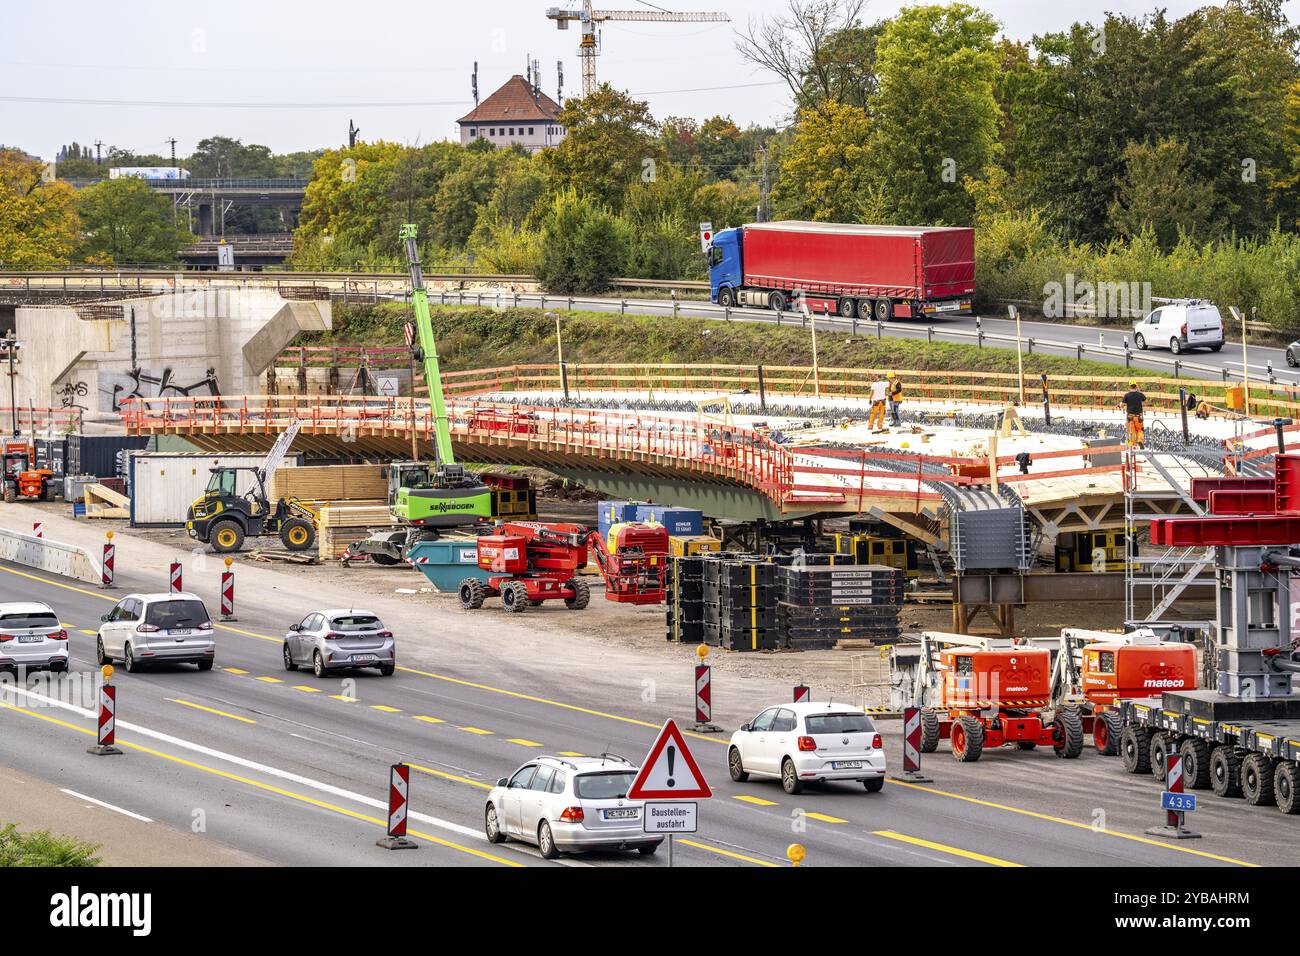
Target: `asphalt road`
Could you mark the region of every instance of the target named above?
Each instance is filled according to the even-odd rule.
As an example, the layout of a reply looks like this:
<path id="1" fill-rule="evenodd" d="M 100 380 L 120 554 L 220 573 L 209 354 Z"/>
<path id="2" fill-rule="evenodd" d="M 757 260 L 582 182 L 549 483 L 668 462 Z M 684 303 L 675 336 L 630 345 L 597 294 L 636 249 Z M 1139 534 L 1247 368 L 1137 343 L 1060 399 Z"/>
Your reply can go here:
<path id="1" fill-rule="evenodd" d="M 160 582 L 120 577 L 118 590 L 107 592 L 0 563 L 0 600 L 35 599 L 48 601 L 71 627 L 74 674 L 28 692 L 7 685 L 0 695 L 0 763 L 167 827 L 200 832 L 230 848 L 289 865 L 547 865 L 530 847 L 488 845 L 480 833 L 484 798 L 493 781 L 538 752 L 594 754 L 609 750 L 640 759 L 665 715 L 649 703 L 629 713 L 625 697 L 615 703 L 523 674 L 513 687 L 479 683 L 472 659 L 444 659 L 432 634 L 399 642 L 400 671 L 389 679 L 364 671 L 351 683 L 282 670 L 279 634 L 308 610 L 250 596 L 239 608 L 240 623 L 218 626 L 218 666 L 206 675 L 184 665 L 131 676 L 118 668 L 118 737 L 123 757 L 87 755 L 94 724 L 90 711 L 37 698 L 66 695 L 93 665 L 94 628 L 113 600 L 132 589 L 155 590 Z M 1177 846 L 1142 834 L 1160 819 L 1157 782 L 1123 774 L 1118 762 L 1090 752 L 1067 764 L 1044 752 L 991 751 L 977 764 L 959 765 L 943 752 L 926 758 L 934 783 L 923 786 L 891 782 L 879 795 L 845 784 L 788 796 L 773 782 L 732 783 L 725 772 L 725 734 L 689 740 L 716 794 L 701 807 L 701 833 L 677 839 L 676 865 L 783 866 L 786 845 L 804 843 L 810 865 L 962 865 L 1187 866 L 1291 863 L 1300 820 L 1206 795 L 1195 822 L 1206 838 Z M 388 766 L 401 760 L 412 764 L 411 831 L 421 850 L 393 853 L 373 845 L 383 832 Z M 563 865 L 664 866 L 663 850 L 653 858 L 616 854 L 562 858 Z M 885 725 L 891 766 L 900 760 L 897 732 Z M 771 701 L 754 700 L 754 712 Z"/>
<path id="2" fill-rule="evenodd" d="M 1174 358 L 1180 360 L 1179 374 L 1184 377 L 1221 379 L 1225 369 L 1231 378 L 1240 378 L 1243 362 L 1239 339 L 1232 338 L 1240 330 L 1227 329 L 1229 340 L 1218 354 L 1204 349 L 1173 356 L 1167 349 L 1135 350 L 1130 330 L 1053 322 L 1021 321 L 1021 333 L 1025 348 L 1039 353 L 1088 358 L 1124 366 L 1123 346 L 1126 338 L 1131 346 L 1128 358 L 1132 366 L 1174 373 Z M 917 339 L 921 338 L 972 345 L 979 343 L 975 316 L 957 316 L 924 320 L 898 319 L 882 324 L 867 320 L 849 320 L 833 315 L 816 317 L 819 330 L 855 331 L 860 335 Z M 1284 349 L 1250 345 L 1249 360 L 1251 381 L 1267 381 L 1270 361 L 1276 382 L 1300 386 L 1300 369 L 1291 369 L 1286 362 Z M 583 299 L 576 301 L 575 309 L 616 313 L 625 309 L 630 314 L 667 315 L 673 311 L 671 299 L 623 299 Z M 988 347 L 1015 348 L 1016 323 L 1004 317 L 980 316 L 979 329 Z M 724 309 L 703 301 L 680 300 L 677 314 L 687 317 L 724 320 Z M 567 298 L 520 292 L 518 300 L 521 306 L 565 310 Z M 776 324 L 777 315 L 766 310 L 738 309 L 731 311 L 731 320 Z M 484 306 L 513 305 L 510 295 L 500 298 L 485 293 L 481 299 Z M 799 323 L 799 318 L 792 313 L 784 315 L 783 324 Z M 480 298 L 476 294 L 467 294 L 464 301 L 474 305 Z M 461 300 L 448 293 L 442 300 L 451 305 Z"/>

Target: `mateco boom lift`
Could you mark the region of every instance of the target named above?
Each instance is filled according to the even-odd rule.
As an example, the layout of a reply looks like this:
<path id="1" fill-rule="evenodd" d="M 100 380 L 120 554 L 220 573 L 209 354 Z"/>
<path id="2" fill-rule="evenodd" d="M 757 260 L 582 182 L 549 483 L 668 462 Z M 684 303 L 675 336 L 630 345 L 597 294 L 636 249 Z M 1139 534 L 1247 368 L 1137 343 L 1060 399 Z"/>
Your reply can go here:
<path id="1" fill-rule="evenodd" d="M 1214 547 L 1217 585 L 1216 647 L 1218 674 L 1216 690 L 1167 690 L 1162 696 L 1122 702 L 1121 756 L 1127 772 L 1150 772 L 1163 781 L 1165 754 L 1177 751 L 1185 761 L 1184 779 L 1190 789 L 1210 787 L 1221 797 L 1244 796 L 1249 805 L 1277 805 L 1284 813 L 1300 814 L 1300 699 L 1293 682 L 1300 669 L 1291 628 L 1293 571 L 1300 567 L 1300 456 L 1278 454 L 1273 482 L 1238 478 L 1194 479 L 1210 507 L 1203 517 L 1153 519 L 1150 538 L 1155 546 Z"/>

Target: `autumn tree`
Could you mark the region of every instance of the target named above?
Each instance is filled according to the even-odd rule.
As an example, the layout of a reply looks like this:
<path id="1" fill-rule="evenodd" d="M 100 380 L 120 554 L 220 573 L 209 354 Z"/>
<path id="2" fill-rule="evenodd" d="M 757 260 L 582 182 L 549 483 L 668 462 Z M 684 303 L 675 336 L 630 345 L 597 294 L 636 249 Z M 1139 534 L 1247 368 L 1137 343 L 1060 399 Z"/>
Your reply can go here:
<path id="1" fill-rule="evenodd" d="M 598 204 L 617 211 L 626 188 L 636 181 L 651 181 L 656 174 L 656 167 L 663 157 L 656 126 L 647 103 L 637 100 L 605 83 L 588 96 L 567 101 L 559 119 L 568 134 L 560 144 L 544 153 L 552 193 L 571 189 L 594 198 Z"/>
<path id="2" fill-rule="evenodd" d="M 75 191 L 67 183 L 45 180 L 46 170 L 45 164 L 16 150 L 0 148 L 0 267 L 11 269 L 43 268 L 67 264 L 73 255 L 79 235 L 79 220 L 75 206 Z"/>
<path id="3" fill-rule="evenodd" d="M 867 177 L 871 128 L 865 112 L 860 108 L 829 101 L 801 112 L 795 133 L 783 156 L 779 178 L 771 198 L 777 217 L 826 221 L 862 222 L 874 220 L 879 209 L 880 197 L 874 193 Z"/>
<path id="4" fill-rule="evenodd" d="M 1110 220 L 1116 235 L 1132 238 L 1149 231 L 1163 250 L 1170 250 L 1182 234 L 1204 238 L 1214 206 L 1213 186 L 1194 177 L 1188 167 L 1188 144 L 1173 138 L 1166 138 L 1154 143 L 1132 143 L 1124 150 L 1125 174 L 1119 184 L 1116 197 L 1109 209 Z"/>
<path id="5" fill-rule="evenodd" d="M 126 177 L 95 184 L 84 189 L 76 197 L 84 231 L 79 254 L 89 261 L 117 264 L 169 264 L 177 262 L 180 249 L 194 240 L 191 234 L 176 222 L 172 201 L 137 178 Z"/>

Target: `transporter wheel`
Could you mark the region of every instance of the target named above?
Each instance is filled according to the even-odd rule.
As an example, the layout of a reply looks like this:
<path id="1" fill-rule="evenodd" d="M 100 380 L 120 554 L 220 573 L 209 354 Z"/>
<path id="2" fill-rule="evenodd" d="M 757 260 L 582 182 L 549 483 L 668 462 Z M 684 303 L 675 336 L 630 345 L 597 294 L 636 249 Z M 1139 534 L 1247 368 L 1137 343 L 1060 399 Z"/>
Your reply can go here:
<path id="1" fill-rule="evenodd" d="M 1241 783 L 1243 794 L 1247 803 L 1253 806 L 1264 806 L 1273 805 L 1276 801 L 1274 786 L 1275 769 L 1271 760 L 1262 754 L 1253 753 L 1246 756 L 1242 762 L 1241 773 Z"/>
<path id="2" fill-rule="evenodd" d="M 880 322 L 887 322 L 891 320 L 893 316 L 893 301 L 882 297 L 882 299 L 876 301 L 874 309 L 875 317 Z"/>
<path id="3" fill-rule="evenodd" d="M 465 609 L 480 609 L 485 601 L 486 591 L 483 582 L 476 578 L 468 578 L 461 582 L 458 592 L 461 607 Z"/>
<path id="4" fill-rule="evenodd" d="M 1166 779 L 1166 762 L 1165 758 L 1168 753 L 1176 751 L 1177 747 L 1176 739 L 1170 735 L 1162 732 L 1158 732 L 1152 735 L 1149 746 L 1149 772 L 1158 780 L 1162 782 Z"/>
<path id="5" fill-rule="evenodd" d="M 281 525 L 280 538 L 287 550 L 294 551 L 304 551 L 308 549 L 315 543 L 316 533 L 312 523 L 302 518 L 290 518 Z"/>
<path id="6" fill-rule="evenodd" d="M 1147 344 L 1144 336 L 1140 333 L 1135 334 L 1135 344 L 1138 350 L 1147 350 Z"/>
<path id="7" fill-rule="evenodd" d="M 951 752 L 954 759 L 960 762 L 974 762 L 980 760 L 985 738 L 985 728 L 978 718 L 968 715 L 963 715 L 952 724 L 950 735 Z"/>
<path id="8" fill-rule="evenodd" d="M 1113 711 L 1102 711 L 1094 715 L 1093 728 L 1094 747 L 1099 754 L 1105 756 L 1116 756 L 1119 752 L 1119 745 L 1122 729 L 1119 715 Z"/>
<path id="9" fill-rule="evenodd" d="M 718 293 L 718 305 L 729 308 L 735 306 L 736 300 L 734 291 L 728 287 L 721 287 Z"/>
<path id="10" fill-rule="evenodd" d="M 1278 808 L 1287 814 L 1300 814 L 1300 799 L 1297 799 L 1297 792 L 1300 788 L 1300 765 L 1293 761 L 1279 761 L 1276 767 L 1274 777 L 1274 789 L 1275 797 Z"/>
<path id="11" fill-rule="evenodd" d="M 1082 754 L 1084 745 L 1084 732 L 1082 720 L 1076 709 L 1063 707 L 1057 714 L 1053 728 L 1053 746 L 1057 756 L 1066 759 L 1076 759 Z"/>
<path id="12" fill-rule="evenodd" d="M 574 591 L 574 596 L 564 598 L 565 605 L 569 610 L 578 611 L 587 608 L 590 602 L 591 593 L 589 584 L 584 580 L 575 578 L 570 582 Z"/>
<path id="13" fill-rule="evenodd" d="M 786 756 L 781 766 L 781 781 L 783 789 L 788 795 L 799 795 L 803 790 L 803 783 L 799 780 L 796 767 L 790 758 Z"/>
<path id="14" fill-rule="evenodd" d="M 730 777 L 733 781 L 743 783 L 749 779 L 749 774 L 744 770 L 742 758 L 738 748 L 734 747 L 730 748 L 728 756 L 728 768 Z"/>
<path id="15" fill-rule="evenodd" d="M 1151 735 L 1149 729 L 1128 724 L 1122 731 L 1119 748 L 1125 770 L 1133 775 L 1150 772 L 1150 753 Z"/>
<path id="16" fill-rule="evenodd" d="M 1178 753 L 1181 759 L 1185 788 L 1199 790 L 1207 789 L 1211 782 L 1210 759 L 1210 748 L 1208 742 L 1196 737 L 1186 737 L 1178 748 Z"/>
<path id="17" fill-rule="evenodd" d="M 1223 343 L 1218 343 L 1220 344 L 1213 345 L 1209 347 L 1211 352 L 1216 353 L 1220 352 L 1223 347 Z"/>
<path id="18" fill-rule="evenodd" d="M 840 300 L 838 306 L 838 313 L 841 317 L 851 319 L 855 316 L 857 307 L 855 300 L 846 297 Z"/>
<path id="19" fill-rule="evenodd" d="M 530 605 L 526 586 L 520 582 L 513 582 L 502 588 L 502 603 L 506 610 L 516 614 L 521 613 Z"/>
<path id="20" fill-rule="evenodd" d="M 1231 745 L 1220 745 L 1213 749 L 1209 757 L 1210 784 L 1213 791 L 1218 797 L 1233 798 L 1242 797 L 1241 780 L 1241 769 L 1242 759 Z"/>
<path id="21" fill-rule="evenodd" d="M 10 481 L 5 481 L 4 484 L 3 498 L 6 503 L 14 503 L 18 498 L 16 484 Z"/>
<path id="22" fill-rule="evenodd" d="M 938 717 L 933 708 L 921 708 L 920 716 L 921 726 L 921 743 L 920 750 L 924 753 L 932 753 L 937 750 L 940 739 L 940 726 Z"/>
<path id="23" fill-rule="evenodd" d="M 858 302 L 858 309 L 857 314 L 858 318 L 865 320 L 870 320 L 874 313 L 875 303 L 869 299 L 863 299 Z"/>
<path id="24" fill-rule="evenodd" d="M 245 532 L 242 526 L 235 520 L 227 519 L 215 523 L 210 529 L 209 538 L 213 550 L 218 553 L 228 553 L 241 551 L 245 538 Z"/>
<path id="25" fill-rule="evenodd" d="M 784 293 L 777 291 L 773 291 L 768 298 L 768 302 L 769 308 L 773 311 L 781 312 L 786 311 L 788 303 Z"/>

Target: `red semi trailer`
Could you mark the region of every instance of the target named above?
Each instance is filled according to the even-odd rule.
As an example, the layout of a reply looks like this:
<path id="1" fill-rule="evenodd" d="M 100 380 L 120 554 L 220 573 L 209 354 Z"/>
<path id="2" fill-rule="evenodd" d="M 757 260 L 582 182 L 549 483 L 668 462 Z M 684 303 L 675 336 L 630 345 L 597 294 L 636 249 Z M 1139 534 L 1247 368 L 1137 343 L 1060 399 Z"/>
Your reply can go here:
<path id="1" fill-rule="evenodd" d="M 782 221 L 724 230 L 716 234 L 709 249 L 712 300 L 719 305 L 761 307 L 784 311 L 804 304 L 815 311 L 833 311 L 846 318 L 920 317 L 969 313 L 975 290 L 974 229 L 953 227 L 894 226 Z"/>

